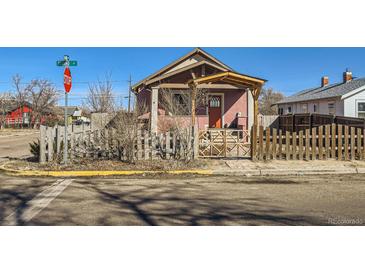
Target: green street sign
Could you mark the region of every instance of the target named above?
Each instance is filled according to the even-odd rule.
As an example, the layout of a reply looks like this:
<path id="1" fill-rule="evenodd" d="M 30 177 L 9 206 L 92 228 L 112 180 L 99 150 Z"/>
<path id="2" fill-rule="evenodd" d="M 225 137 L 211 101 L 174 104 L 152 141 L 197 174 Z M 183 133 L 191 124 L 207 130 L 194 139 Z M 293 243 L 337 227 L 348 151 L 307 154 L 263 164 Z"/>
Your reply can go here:
<path id="1" fill-rule="evenodd" d="M 61 60 L 63 61 L 58 61 L 56 62 L 57 66 L 64 66 L 66 62 L 67 61 Z"/>
<path id="2" fill-rule="evenodd" d="M 61 61 L 57 61 L 56 64 L 58 66 L 65 66 L 67 61 L 63 60 Z M 73 60 L 72 60 L 68 62 L 69 64 L 69 66 L 77 66 L 77 61 Z"/>
<path id="3" fill-rule="evenodd" d="M 69 66 L 77 66 L 77 61 L 73 60 L 71 61 L 69 61 Z"/>

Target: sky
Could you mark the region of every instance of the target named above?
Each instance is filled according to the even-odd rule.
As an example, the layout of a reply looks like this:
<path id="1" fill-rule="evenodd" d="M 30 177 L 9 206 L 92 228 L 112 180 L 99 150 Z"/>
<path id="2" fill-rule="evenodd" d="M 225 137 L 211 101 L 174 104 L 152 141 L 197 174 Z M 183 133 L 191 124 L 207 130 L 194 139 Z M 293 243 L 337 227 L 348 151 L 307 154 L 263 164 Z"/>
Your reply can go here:
<path id="1" fill-rule="evenodd" d="M 46 48 L 0 48 L 0 93 L 14 90 L 11 81 L 12 76 L 18 73 L 23 77 L 24 84 L 33 79 L 46 79 L 55 84 L 58 89 L 63 90 L 63 67 L 56 67 L 56 61 L 63 59 L 64 54 L 69 55 L 71 60 L 78 60 L 78 66 L 71 69 L 73 80 L 73 86 L 69 96 L 70 105 L 80 105 L 85 98 L 89 83 L 104 79 L 105 74 L 111 74 L 114 90 L 118 103 L 127 104 L 128 86 L 128 79 L 131 74 L 133 84 L 192 50 L 194 48 L 154 48 L 142 47 L 128 48 L 124 47 L 120 48 L 58 48 L 54 47 Z M 352 71 L 354 77 L 365 77 L 365 48 L 225 48 L 203 47 L 201 48 L 238 72 L 267 79 L 266 87 L 282 92 L 287 96 L 304 89 L 319 86 L 321 77 L 328 76 L 331 83 L 340 82 L 342 78 L 342 74 L 347 68 Z M 58 104 L 63 105 L 62 96 Z"/>

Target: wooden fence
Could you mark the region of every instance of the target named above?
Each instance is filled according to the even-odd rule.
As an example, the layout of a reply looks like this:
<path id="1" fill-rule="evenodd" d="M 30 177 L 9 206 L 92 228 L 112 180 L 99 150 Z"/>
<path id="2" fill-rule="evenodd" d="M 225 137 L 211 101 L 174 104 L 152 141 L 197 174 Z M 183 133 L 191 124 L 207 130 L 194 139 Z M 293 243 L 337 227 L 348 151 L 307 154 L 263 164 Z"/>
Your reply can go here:
<path id="1" fill-rule="evenodd" d="M 353 117 L 338 116 L 332 115 L 313 113 L 299 113 L 295 114 L 280 115 L 278 119 L 278 125 L 279 123 L 278 129 L 281 129 L 283 132 L 288 131 L 292 132 L 296 130 L 297 134 L 300 130 L 313 129 L 311 128 L 322 126 L 334 124 L 352 126 L 352 127 L 364 129 L 365 127 L 365 119 Z"/>
<path id="2" fill-rule="evenodd" d="M 198 151 L 197 142 L 193 141 L 197 139 L 197 131 L 192 129 L 181 130 L 178 132 L 169 132 L 158 134 L 151 134 L 147 131 L 137 130 L 135 136 L 128 141 L 122 143 L 115 129 L 107 128 L 91 130 L 91 126 L 70 126 L 68 130 L 68 152 L 71 160 L 76 158 L 107 159 L 118 159 L 125 160 L 130 159 L 130 153 L 135 160 L 141 160 L 156 159 L 160 158 L 167 159 L 173 158 L 178 159 L 184 159 L 188 157 L 194 157 L 198 155 Z M 49 127 L 40 126 L 40 155 L 39 160 L 41 163 L 55 161 L 63 161 L 64 126 Z"/>
<path id="3" fill-rule="evenodd" d="M 252 142 L 252 160 L 259 160 L 281 159 L 292 160 L 321 160 L 326 159 L 349 160 L 365 160 L 365 129 L 332 124 L 330 125 L 315 127 L 311 129 L 299 130 L 299 132 L 293 131 L 293 132 L 267 128 L 253 126 L 251 134 Z"/>
<path id="4" fill-rule="evenodd" d="M 249 131 L 247 130 L 231 129 L 227 128 L 225 129 L 213 129 L 201 130 L 199 133 L 199 157 L 206 158 L 224 158 L 228 157 L 243 158 L 251 157 L 250 149 L 251 150 Z"/>

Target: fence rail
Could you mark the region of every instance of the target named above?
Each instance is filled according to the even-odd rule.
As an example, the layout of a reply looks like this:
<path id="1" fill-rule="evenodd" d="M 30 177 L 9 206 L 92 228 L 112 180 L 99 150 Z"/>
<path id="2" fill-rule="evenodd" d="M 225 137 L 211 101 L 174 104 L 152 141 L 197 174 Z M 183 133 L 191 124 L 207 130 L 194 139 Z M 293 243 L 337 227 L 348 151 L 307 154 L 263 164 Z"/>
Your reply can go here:
<path id="1" fill-rule="evenodd" d="M 255 125 L 252 128 L 252 159 L 257 160 L 285 159 L 288 160 L 322 160 L 326 159 L 349 160 L 365 160 L 365 129 L 332 124 L 320 127 L 290 132 L 281 130 L 259 127 Z"/>

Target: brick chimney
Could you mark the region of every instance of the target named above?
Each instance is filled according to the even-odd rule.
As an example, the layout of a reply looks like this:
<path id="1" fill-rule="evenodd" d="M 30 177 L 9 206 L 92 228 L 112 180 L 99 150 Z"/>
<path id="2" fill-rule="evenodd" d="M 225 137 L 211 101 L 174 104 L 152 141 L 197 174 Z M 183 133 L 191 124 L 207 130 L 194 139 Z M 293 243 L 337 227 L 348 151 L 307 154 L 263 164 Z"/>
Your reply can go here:
<path id="1" fill-rule="evenodd" d="M 329 83 L 329 78 L 327 76 L 323 76 L 321 79 L 321 87 L 327 86 Z"/>
<path id="2" fill-rule="evenodd" d="M 343 83 L 346 83 L 352 80 L 352 72 L 347 69 L 346 70 L 343 74 Z"/>

